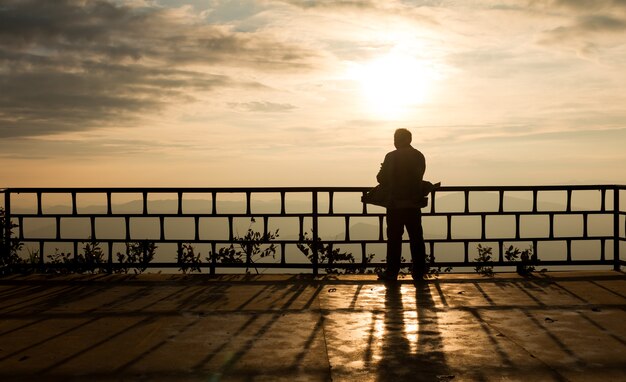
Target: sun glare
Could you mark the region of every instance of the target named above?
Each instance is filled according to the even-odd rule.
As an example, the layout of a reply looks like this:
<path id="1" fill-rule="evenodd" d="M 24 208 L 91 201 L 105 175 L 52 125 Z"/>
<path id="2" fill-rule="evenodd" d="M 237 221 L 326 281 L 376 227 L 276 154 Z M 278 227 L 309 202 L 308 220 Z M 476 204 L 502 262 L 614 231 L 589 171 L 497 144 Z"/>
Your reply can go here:
<path id="1" fill-rule="evenodd" d="M 407 55 L 396 53 L 392 53 L 363 64 L 353 66 L 350 70 L 350 77 L 359 83 L 363 97 L 366 102 L 366 107 L 378 117 L 388 119 L 402 119 L 416 106 L 425 102 L 430 88 L 435 78 L 436 74 L 433 69 L 428 63 Z"/>

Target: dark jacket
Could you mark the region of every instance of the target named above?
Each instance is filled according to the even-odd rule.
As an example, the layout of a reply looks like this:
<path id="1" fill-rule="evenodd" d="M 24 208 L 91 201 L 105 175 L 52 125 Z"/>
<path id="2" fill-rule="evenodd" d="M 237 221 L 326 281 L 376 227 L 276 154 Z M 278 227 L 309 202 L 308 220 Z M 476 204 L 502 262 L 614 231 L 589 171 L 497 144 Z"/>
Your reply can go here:
<path id="1" fill-rule="evenodd" d="M 421 152 L 409 145 L 410 146 L 400 148 L 388 153 L 385 158 L 377 177 L 378 181 L 383 188 L 387 190 L 389 199 L 388 208 L 419 208 L 422 204 L 423 197 L 422 184 L 425 168 L 425 157 Z"/>

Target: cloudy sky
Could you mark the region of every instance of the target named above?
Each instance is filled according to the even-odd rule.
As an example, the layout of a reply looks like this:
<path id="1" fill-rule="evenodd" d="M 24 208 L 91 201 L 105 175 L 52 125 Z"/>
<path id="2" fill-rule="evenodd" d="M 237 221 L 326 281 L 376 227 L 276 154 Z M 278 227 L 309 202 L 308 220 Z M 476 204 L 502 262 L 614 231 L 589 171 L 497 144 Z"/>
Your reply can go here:
<path id="1" fill-rule="evenodd" d="M 372 186 L 383 155 L 392 149 L 392 133 L 401 126 L 412 130 L 415 144 L 427 157 L 427 178 L 448 185 L 626 183 L 626 0 L 403 1 L 399 0 L 214 0 L 174 1 L 1 0 L 0 5 L 0 186 Z"/>

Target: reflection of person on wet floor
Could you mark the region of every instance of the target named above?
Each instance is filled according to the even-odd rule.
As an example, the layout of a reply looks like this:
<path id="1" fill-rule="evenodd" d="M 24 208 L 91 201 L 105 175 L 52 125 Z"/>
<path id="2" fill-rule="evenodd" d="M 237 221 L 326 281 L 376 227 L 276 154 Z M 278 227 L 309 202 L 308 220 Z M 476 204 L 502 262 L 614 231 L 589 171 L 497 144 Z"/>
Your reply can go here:
<path id="1" fill-rule="evenodd" d="M 406 226 L 409 237 L 412 262 L 412 275 L 415 280 L 422 280 L 425 270 L 425 247 L 421 219 L 421 211 L 420 207 L 423 199 L 421 187 L 425 168 L 425 157 L 421 152 L 411 146 L 412 137 L 411 132 L 406 129 L 397 129 L 394 134 L 394 144 L 397 150 L 387 153 L 377 176 L 378 183 L 388 192 L 387 218 L 387 270 L 379 275 L 379 279 L 387 281 L 396 280 L 400 269 L 402 244 L 402 237 Z"/>

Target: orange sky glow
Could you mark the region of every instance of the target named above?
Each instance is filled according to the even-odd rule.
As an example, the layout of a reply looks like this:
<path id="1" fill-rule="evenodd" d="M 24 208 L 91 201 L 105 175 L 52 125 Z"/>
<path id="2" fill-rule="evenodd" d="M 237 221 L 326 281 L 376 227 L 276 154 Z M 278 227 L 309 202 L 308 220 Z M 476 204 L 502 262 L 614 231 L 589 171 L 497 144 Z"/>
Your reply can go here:
<path id="1" fill-rule="evenodd" d="M 408 128 L 413 134 L 413 145 L 427 156 L 426 178 L 447 185 L 626 184 L 626 38 L 626 3 L 612 0 L 589 2 L 549 0 L 520 1 L 407 1 L 393 0 L 345 1 L 262 0 L 252 1 L 77 1 L 9 0 L 0 7 L 0 187 L 121 186 L 372 186 L 384 154 L 393 149 L 392 136 L 396 128 Z"/>

